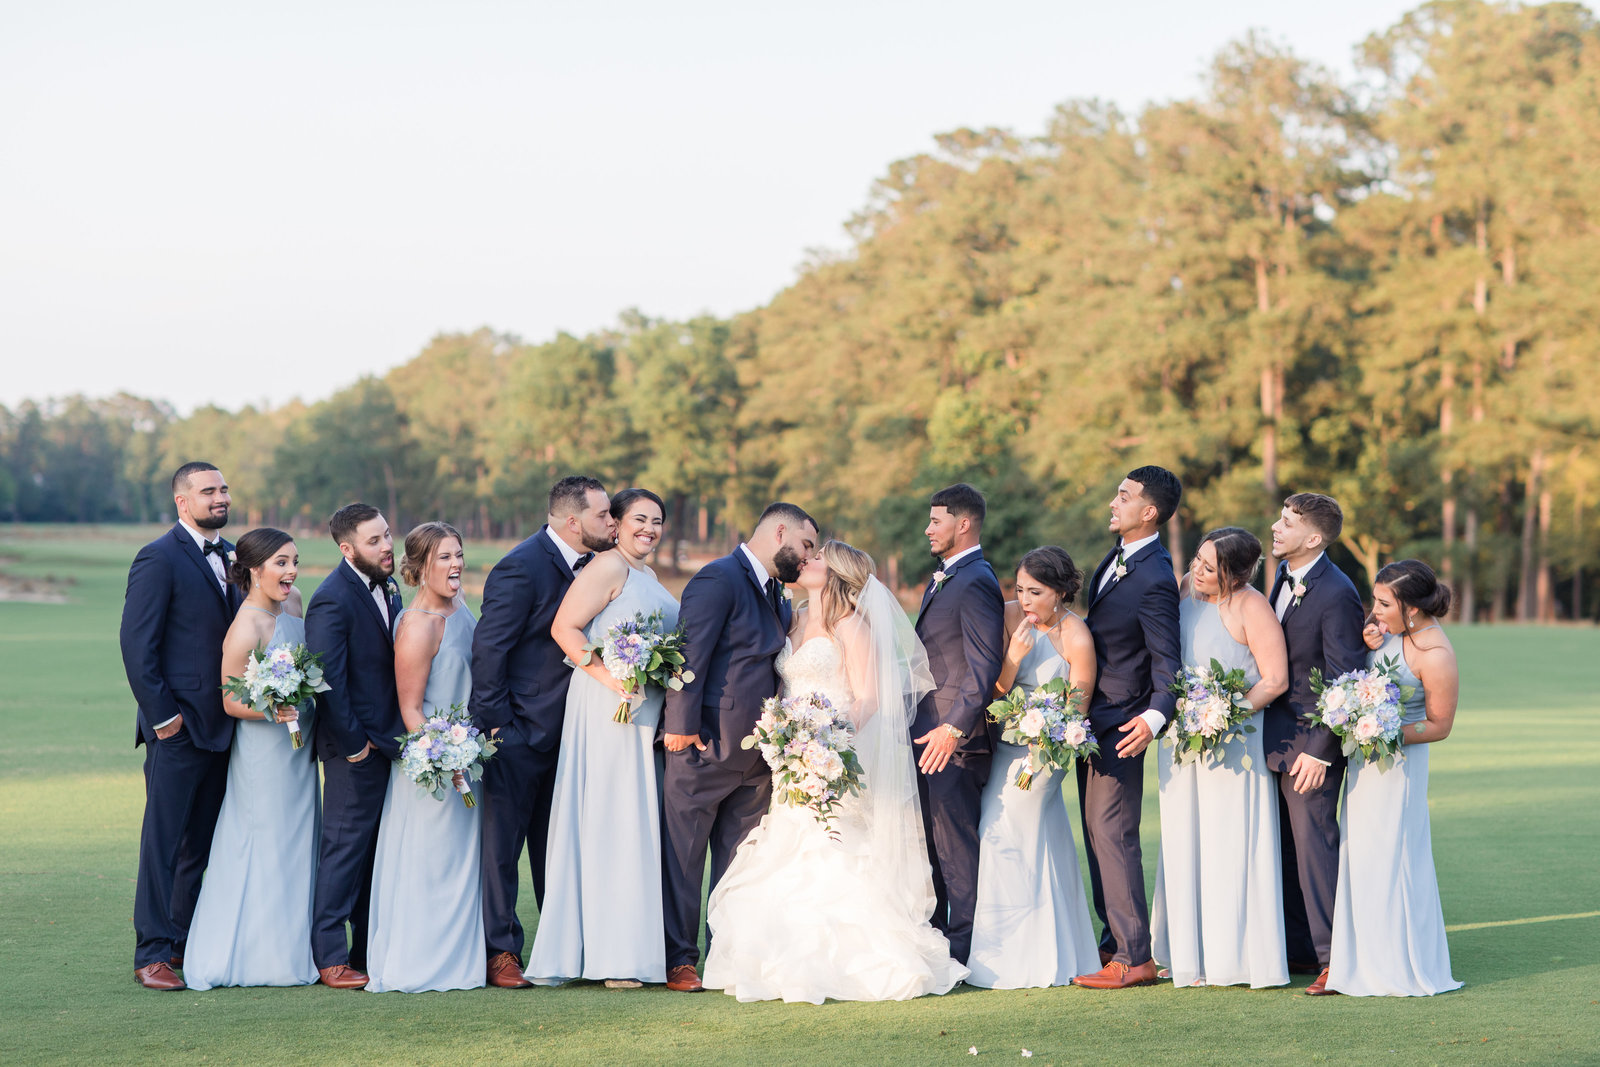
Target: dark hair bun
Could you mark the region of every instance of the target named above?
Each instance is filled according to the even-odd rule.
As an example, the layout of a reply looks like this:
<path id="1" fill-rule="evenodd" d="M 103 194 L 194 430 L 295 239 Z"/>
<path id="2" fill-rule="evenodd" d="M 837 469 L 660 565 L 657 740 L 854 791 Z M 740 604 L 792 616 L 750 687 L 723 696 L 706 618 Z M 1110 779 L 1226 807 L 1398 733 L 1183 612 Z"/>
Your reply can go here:
<path id="1" fill-rule="evenodd" d="M 1449 586 L 1438 581 L 1436 574 L 1428 564 L 1415 558 L 1388 563 L 1376 575 L 1374 582 L 1386 585 L 1400 603 L 1433 617 L 1445 617 L 1450 611 L 1453 600 Z"/>
<path id="2" fill-rule="evenodd" d="M 289 533 L 275 528 L 263 527 L 248 532 L 240 537 L 234 548 L 234 560 L 227 570 L 229 580 L 247 594 L 251 586 L 251 571 L 268 561 L 284 544 L 292 542 L 293 538 Z"/>
<path id="3" fill-rule="evenodd" d="M 1024 570 L 1037 581 L 1060 595 L 1064 605 L 1073 602 L 1082 584 L 1082 573 L 1065 550 L 1057 546 L 1043 546 L 1027 552 L 1017 566 L 1019 570 Z"/>

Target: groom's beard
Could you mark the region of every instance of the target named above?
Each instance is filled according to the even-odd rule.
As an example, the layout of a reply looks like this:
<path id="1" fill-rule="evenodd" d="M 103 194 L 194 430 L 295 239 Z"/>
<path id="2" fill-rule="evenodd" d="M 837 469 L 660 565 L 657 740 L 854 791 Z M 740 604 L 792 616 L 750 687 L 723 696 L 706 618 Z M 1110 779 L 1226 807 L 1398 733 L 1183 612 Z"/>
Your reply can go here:
<path id="1" fill-rule="evenodd" d="M 193 516 L 196 527 L 203 530 L 214 530 L 223 528 L 228 522 L 228 512 L 226 508 L 219 515 L 209 511 L 203 516 Z"/>
<path id="2" fill-rule="evenodd" d="M 778 549 L 774 556 L 774 575 L 781 583 L 790 584 L 797 581 L 803 568 L 804 562 L 798 552 L 790 546 L 783 546 Z"/>
<path id="3" fill-rule="evenodd" d="M 590 534 L 587 530 L 581 530 L 580 535 L 580 540 L 586 550 L 597 553 L 608 551 L 615 547 L 615 540 L 609 536 L 598 536 Z"/>
<path id="4" fill-rule="evenodd" d="M 358 555 L 351 560 L 352 565 L 363 575 L 370 580 L 385 582 L 392 575 L 393 567 L 392 562 L 389 570 L 385 571 L 378 562 L 366 560 Z"/>

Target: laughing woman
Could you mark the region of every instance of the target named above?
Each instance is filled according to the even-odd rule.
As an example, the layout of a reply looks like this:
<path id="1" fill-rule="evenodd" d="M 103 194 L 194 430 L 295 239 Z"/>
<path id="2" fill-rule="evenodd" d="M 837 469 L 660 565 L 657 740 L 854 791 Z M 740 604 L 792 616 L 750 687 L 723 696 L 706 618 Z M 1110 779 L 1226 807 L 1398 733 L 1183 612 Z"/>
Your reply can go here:
<path id="1" fill-rule="evenodd" d="M 625 691 L 595 655 L 586 665 L 575 667 L 567 698 L 551 811 L 546 861 L 547 882 L 543 909 L 525 976 L 538 984 L 555 985 L 574 979 L 604 980 L 609 988 L 627 988 L 666 981 L 661 885 L 660 820 L 654 740 L 663 705 L 663 692 L 652 688 L 632 701 L 631 723 L 613 720 Z M 664 506 L 657 494 L 632 487 L 613 497 L 611 512 L 617 523 L 617 550 L 599 554 L 578 573 L 553 621 L 551 635 L 574 664 L 617 622 L 659 611 L 667 632 L 677 625 L 678 605 L 644 562 L 661 538 Z"/>
<path id="2" fill-rule="evenodd" d="M 440 801 L 404 775 L 398 761 L 392 769 L 377 840 L 372 880 L 368 946 L 368 991 L 420 991 L 477 988 L 485 985 L 486 955 L 482 927 L 479 814 L 451 789 Z M 476 621 L 460 596 L 464 556 L 461 535 L 446 522 L 428 522 L 408 533 L 400 573 L 406 584 L 420 587 L 411 604 L 396 620 L 394 658 L 397 694 L 405 731 L 417 730 L 428 717 L 470 700 L 472 638 Z"/>
<path id="3" fill-rule="evenodd" d="M 278 708 L 277 723 L 225 693 L 223 707 L 237 722 L 228 768 L 226 793 L 213 837 L 210 860 L 189 933 L 185 978 L 191 990 L 224 986 L 286 986 L 314 984 L 318 977 L 309 946 L 319 826 L 318 775 L 309 748 L 294 748 L 286 722 L 298 721 L 302 736 L 310 736 L 310 705 Z M 292 647 L 306 642 L 299 595 L 294 588 L 299 556 L 289 533 L 264 527 L 245 534 L 237 543 L 228 578 L 247 595 L 224 640 L 220 680 L 244 676 L 250 653 L 281 645 Z"/>

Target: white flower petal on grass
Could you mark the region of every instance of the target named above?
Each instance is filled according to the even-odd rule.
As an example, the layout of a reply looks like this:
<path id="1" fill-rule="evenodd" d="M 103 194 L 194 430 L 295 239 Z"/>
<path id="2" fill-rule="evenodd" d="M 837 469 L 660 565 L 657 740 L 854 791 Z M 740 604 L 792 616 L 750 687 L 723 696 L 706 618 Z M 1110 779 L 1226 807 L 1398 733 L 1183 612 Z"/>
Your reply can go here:
<path id="1" fill-rule="evenodd" d="M 968 1052 L 969 1055 L 976 1056 L 978 1055 L 978 1051 L 976 1047 L 969 1047 Z"/>

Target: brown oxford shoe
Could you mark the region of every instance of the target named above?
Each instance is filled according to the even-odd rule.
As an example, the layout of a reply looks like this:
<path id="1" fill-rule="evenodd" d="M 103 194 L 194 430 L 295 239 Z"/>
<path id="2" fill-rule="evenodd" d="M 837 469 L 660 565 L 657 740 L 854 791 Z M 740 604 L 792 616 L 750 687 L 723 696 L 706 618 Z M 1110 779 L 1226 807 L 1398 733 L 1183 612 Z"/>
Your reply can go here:
<path id="1" fill-rule="evenodd" d="M 1319 996 L 1340 995 L 1338 991 L 1328 988 L 1329 968 L 1324 967 L 1316 978 L 1305 990 L 1306 994 L 1312 996 Z"/>
<path id="2" fill-rule="evenodd" d="M 347 965 L 336 965 L 319 969 L 320 982 L 328 987 L 340 989 L 362 989 L 371 981 L 368 975 Z"/>
<path id="3" fill-rule="evenodd" d="M 163 991 L 182 990 L 187 988 L 186 983 L 173 970 L 170 964 L 164 961 L 157 962 L 135 970 L 135 978 L 139 984 L 148 989 Z"/>
<path id="4" fill-rule="evenodd" d="M 510 952 L 503 952 L 490 959 L 487 965 L 487 984 L 499 988 L 513 989 L 530 988 L 534 984 L 525 978 L 520 961 L 516 955 Z"/>
<path id="5" fill-rule="evenodd" d="M 1153 961 L 1148 960 L 1136 966 L 1132 966 L 1113 960 L 1100 971 L 1089 975 L 1081 975 L 1073 979 L 1073 984 L 1089 988 L 1104 989 L 1118 989 L 1151 984 L 1157 982 L 1157 971 Z"/>
<path id="6" fill-rule="evenodd" d="M 704 987 L 701 980 L 692 964 L 683 964 L 672 967 L 669 971 L 666 986 L 669 990 L 681 992 L 695 992 L 702 991 Z"/>

